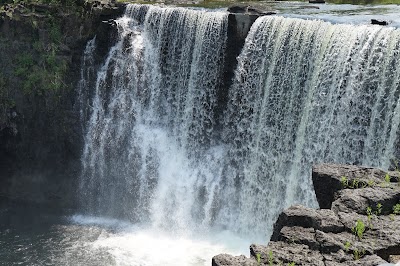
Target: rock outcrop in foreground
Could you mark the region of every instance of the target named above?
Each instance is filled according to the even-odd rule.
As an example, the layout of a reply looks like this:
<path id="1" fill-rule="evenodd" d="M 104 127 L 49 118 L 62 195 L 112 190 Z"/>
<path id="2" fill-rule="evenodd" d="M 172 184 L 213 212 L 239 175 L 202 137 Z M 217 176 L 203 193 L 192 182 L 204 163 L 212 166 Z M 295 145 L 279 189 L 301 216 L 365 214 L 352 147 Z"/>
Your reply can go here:
<path id="1" fill-rule="evenodd" d="M 399 172 L 386 172 L 378 169 L 345 165 L 323 164 L 314 167 L 312 177 L 317 198 L 321 208 L 317 210 L 298 205 L 290 207 L 281 213 L 274 226 L 273 234 L 268 246 L 256 245 L 250 245 L 250 258 L 221 254 L 214 257 L 212 261 L 212 266 L 245 265 L 313 265 L 329 266 L 340 265 L 356 265 L 371 266 L 389 262 L 398 262 L 400 253 L 400 193 Z"/>

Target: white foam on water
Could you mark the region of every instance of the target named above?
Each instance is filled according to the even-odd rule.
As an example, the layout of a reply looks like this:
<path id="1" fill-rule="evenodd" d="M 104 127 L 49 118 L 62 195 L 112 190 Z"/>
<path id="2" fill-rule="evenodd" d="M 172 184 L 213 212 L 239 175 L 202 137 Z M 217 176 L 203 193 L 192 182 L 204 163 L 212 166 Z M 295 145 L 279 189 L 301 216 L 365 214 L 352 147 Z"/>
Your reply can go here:
<path id="1" fill-rule="evenodd" d="M 118 228 L 117 230 L 106 234 L 101 234 L 98 239 L 86 245 L 86 249 L 98 250 L 111 254 L 116 265 L 145 266 L 157 266 L 180 265 L 195 266 L 210 265 L 212 257 L 217 254 L 226 253 L 237 255 L 249 253 L 249 240 L 243 239 L 228 231 L 223 231 L 219 230 L 209 235 L 194 234 L 185 236 L 170 233 L 152 228 L 141 228 L 135 225 L 109 218 L 80 215 L 75 215 L 71 217 L 72 222 L 85 226 L 96 226 Z"/>

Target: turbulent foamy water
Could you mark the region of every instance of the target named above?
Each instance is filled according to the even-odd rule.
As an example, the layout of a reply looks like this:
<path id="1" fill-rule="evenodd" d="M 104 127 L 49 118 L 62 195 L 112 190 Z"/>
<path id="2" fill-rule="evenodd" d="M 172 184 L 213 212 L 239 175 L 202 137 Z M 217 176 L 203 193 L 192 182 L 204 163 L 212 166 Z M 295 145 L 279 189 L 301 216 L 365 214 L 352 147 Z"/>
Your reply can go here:
<path id="1" fill-rule="evenodd" d="M 117 266 L 126 265 L 158 266 L 165 265 L 184 265 L 197 266 L 210 265 L 210 260 L 213 255 L 221 253 L 232 253 L 236 254 L 243 253 L 247 248 L 246 241 L 226 231 L 219 231 L 209 235 L 178 236 L 164 231 L 156 231 L 150 228 L 140 227 L 125 220 L 81 215 L 63 216 L 52 214 L 46 210 L 38 209 L 34 206 L 15 206 L 5 210 L 0 205 L 0 265 L 32 265 L 36 266 L 51 265 Z"/>
<path id="2" fill-rule="evenodd" d="M 133 223 L 138 227 L 95 242 L 98 247 L 109 250 L 119 265 L 207 265 L 216 251 L 228 249 L 233 253 L 238 249 L 227 244 L 236 241 L 243 251 L 250 241 L 267 241 L 280 210 L 296 202 L 317 208 L 310 178 L 311 165 L 318 162 L 355 163 L 388 168 L 398 144 L 399 100 L 399 30 L 370 26 L 335 25 L 325 22 L 270 16 L 257 19 L 246 40 L 229 94 L 227 105 L 219 101 L 218 94 L 222 88 L 224 58 L 227 38 L 227 13 L 150 6 L 128 5 L 125 15 L 116 21 L 119 38 L 100 67 L 95 68 L 93 57 L 96 47 L 96 39 L 88 43 L 84 56 L 79 96 L 82 122 L 85 132 L 85 148 L 82 156 L 83 170 L 80 181 L 81 213 Z M 171 256 L 169 262 L 154 259 L 153 252 Z M 187 246 L 191 256 L 179 257 L 179 250 Z M 156 246 L 157 251 L 152 250 L 151 243 Z M 218 241 L 212 235 L 221 235 Z"/>

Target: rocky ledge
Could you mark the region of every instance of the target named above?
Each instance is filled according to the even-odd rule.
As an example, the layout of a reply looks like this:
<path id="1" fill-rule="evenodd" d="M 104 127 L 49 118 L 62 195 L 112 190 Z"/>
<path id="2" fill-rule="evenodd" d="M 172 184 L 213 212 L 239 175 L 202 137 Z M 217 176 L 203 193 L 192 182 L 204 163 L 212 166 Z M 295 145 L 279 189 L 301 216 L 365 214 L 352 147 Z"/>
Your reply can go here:
<path id="1" fill-rule="evenodd" d="M 312 177 L 316 195 L 321 209 L 313 209 L 298 205 L 290 207 L 282 212 L 275 223 L 272 237 L 267 246 L 252 244 L 250 248 L 250 257 L 221 254 L 212 258 L 212 266 L 257 265 L 315 265 L 322 266 L 345 265 L 353 265 L 374 266 L 389 262 L 398 262 L 400 258 L 400 176 L 398 171 L 386 172 L 379 169 L 346 165 L 322 164 L 314 167 L 312 173 Z"/>

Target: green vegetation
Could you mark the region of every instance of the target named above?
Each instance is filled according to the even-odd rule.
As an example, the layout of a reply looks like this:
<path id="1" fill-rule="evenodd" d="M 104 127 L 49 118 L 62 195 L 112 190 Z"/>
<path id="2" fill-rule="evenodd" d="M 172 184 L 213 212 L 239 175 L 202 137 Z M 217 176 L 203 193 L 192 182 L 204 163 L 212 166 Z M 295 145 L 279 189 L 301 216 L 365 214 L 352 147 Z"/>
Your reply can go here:
<path id="1" fill-rule="evenodd" d="M 366 181 L 361 180 L 358 178 L 352 179 L 354 180 L 349 180 L 346 176 L 342 176 L 340 180 L 341 184 L 343 188 L 349 188 L 354 189 L 359 188 L 363 188 L 374 185 L 374 182 L 372 181 L 364 182 Z"/>
<path id="2" fill-rule="evenodd" d="M 353 180 L 352 184 L 352 188 L 358 188 L 359 186 L 360 181 L 359 180 L 358 178 L 357 178 Z"/>
<path id="3" fill-rule="evenodd" d="M 219 8 L 226 7 L 233 4 L 242 3 L 247 3 L 250 5 L 256 5 L 262 3 L 274 2 L 273 1 L 263 0 L 257 0 L 241 2 L 237 0 L 206 0 L 204 1 L 200 1 L 194 4 L 192 3 L 181 3 L 178 5 L 185 6 L 192 6 L 210 8 Z M 400 0 L 325 0 L 331 4 L 343 4 L 366 5 L 374 5 L 395 4 L 400 4 Z M 156 3 L 156 0 L 151 1 L 147 0 L 140 0 L 134 2 L 136 3 L 147 4 L 152 3 Z M 297 2 L 301 2 L 308 3 L 308 0 L 294 0 Z M 130 0 L 118 0 L 118 2 L 133 2 Z"/>
<path id="4" fill-rule="evenodd" d="M 391 178 L 389 174 L 387 173 L 386 172 L 385 178 L 385 182 L 390 183 Z"/>
<path id="5" fill-rule="evenodd" d="M 75 5 L 77 1 L 75 0 L 0 0 L 0 5 L 5 4 L 46 4 L 55 5 L 70 6 Z"/>
<path id="6" fill-rule="evenodd" d="M 29 94 L 42 95 L 48 92 L 57 92 L 64 87 L 63 80 L 67 70 L 67 62 L 56 55 L 62 42 L 61 23 L 51 16 L 49 16 L 42 27 L 47 32 L 48 38 L 40 41 L 37 37 L 32 40 L 32 50 L 17 53 L 15 56 L 15 62 L 13 74 L 22 82 L 21 87 L 24 94 Z M 32 23 L 32 27 L 38 27 L 37 23 Z"/>
<path id="7" fill-rule="evenodd" d="M 376 185 L 374 181 L 373 180 L 369 180 L 367 183 L 368 186 L 371 187 L 375 186 Z"/>
<path id="8" fill-rule="evenodd" d="M 22 89 L 25 94 L 34 94 L 41 95 L 48 91 L 57 91 L 63 87 L 63 78 L 68 66 L 65 61 L 61 60 L 56 57 L 56 48 L 53 46 L 47 54 L 43 51 L 38 58 L 33 58 L 32 54 L 27 53 L 23 53 L 16 56 L 16 65 L 14 69 L 14 74 L 19 77 L 22 83 Z"/>
<path id="9" fill-rule="evenodd" d="M 365 227 L 364 223 L 360 220 L 357 220 L 356 224 L 352 229 L 352 231 L 359 240 L 361 240 L 365 231 Z"/>
<path id="10" fill-rule="evenodd" d="M 386 173 L 384 177 L 384 181 L 380 182 L 382 183 L 377 184 L 372 180 L 365 181 L 358 178 L 352 179 L 347 178 L 346 176 L 341 176 L 340 181 L 342 188 L 347 188 L 354 189 L 358 188 L 375 187 L 375 186 L 382 187 L 392 187 L 395 185 L 391 182 L 394 177 L 390 176 L 390 174 Z M 400 170 L 395 170 L 399 171 L 400 174 Z M 397 184 L 400 186 L 400 183 Z M 400 180 L 396 180 L 399 182 Z"/>
<path id="11" fill-rule="evenodd" d="M 377 202 L 375 212 L 369 205 L 366 210 L 366 211 L 368 222 L 367 226 L 369 227 L 367 228 L 373 229 L 372 221 L 373 215 L 380 216 L 378 215 L 382 215 L 382 209 L 383 205 L 380 203 L 378 203 Z M 393 213 L 389 214 L 389 217 L 391 221 L 394 221 L 395 217 L 395 215 L 400 215 L 400 203 L 398 203 L 392 207 Z"/>
<path id="12" fill-rule="evenodd" d="M 29 15 L 23 19 L 30 19 L 33 29 L 39 29 L 39 23 L 42 22 L 48 23 L 47 18 L 53 19 L 53 15 L 58 12 L 60 14 L 61 12 L 63 16 L 66 14 L 77 14 L 81 17 L 86 13 L 84 7 L 87 0 L 0 0 L 0 15 L 4 15 L 4 14 L 10 18 L 17 20 L 21 20 L 21 14 Z M 38 17 L 32 16 L 28 16 L 35 13 L 40 15 Z M 17 10 L 17 12 L 13 11 Z"/>
<path id="13" fill-rule="evenodd" d="M 365 250 L 363 249 L 360 250 L 356 249 L 353 251 L 354 260 L 358 260 L 364 256 L 365 254 Z"/>
<path id="14" fill-rule="evenodd" d="M 268 261 L 270 266 L 273 266 L 274 260 L 274 259 L 272 251 L 269 251 L 268 256 Z"/>
<path id="15" fill-rule="evenodd" d="M 345 251 L 348 252 L 350 247 L 351 247 L 351 244 L 348 240 L 344 245 Z"/>
<path id="16" fill-rule="evenodd" d="M 290 266 L 295 266 L 296 265 L 295 262 L 291 262 L 286 265 Z"/>
<path id="17" fill-rule="evenodd" d="M 376 206 L 376 213 L 374 214 L 378 215 L 376 216 L 381 215 L 382 211 L 382 204 L 378 202 Z"/>
<path id="18" fill-rule="evenodd" d="M 400 203 L 399 203 L 393 206 L 393 214 L 398 215 L 400 215 Z"/>
<path id="19" fill-rule="evenodd" d="M 6 16 L 18 22 L 16 29 L 10 29 L 10 37 L 6 35 L 0 38 L 0 49 L 3 53 L 0 59 L 1 68 L 0 69 L 0 124 L 6 122 L 10 108 L 15 107 L 17 98 L 19 104 L 23 104 L 21 94 L 31 97 L 41 96 L 45 101 L 43 102 L 48 108 L 52 107 L 55 103 L 60 101 L 62 92 L 67 88 L 65 81 L 68 68 L 68 57 L 61 52 L 64 45 L 63 25 L 69 22 L 64 19 L 60 18 L 60 15 L 65 16 L 72 13 L 72 18 L 80 18 L 83 13 L 75 13 L 84 8 L 75 0 L 0 0 L 0 16 Z M 75 8 L 71 7 L 75 4 Z M 85 3 L 81 1 L 80 4 Z"/>
<path id="20" fill-rule="evenodd" d="M 259 266 L 261 262 L 261 254 L 257 253 L 256 256 L 257 262 Z"/>
<path id="21" fill-rule="evenodd" d="M 345 188 L 349 187 L 349 181 L 347 177 L 346 176 L 342 176 L 340 182 L 341 180 L 341 184 L 343 188 Z"/>

